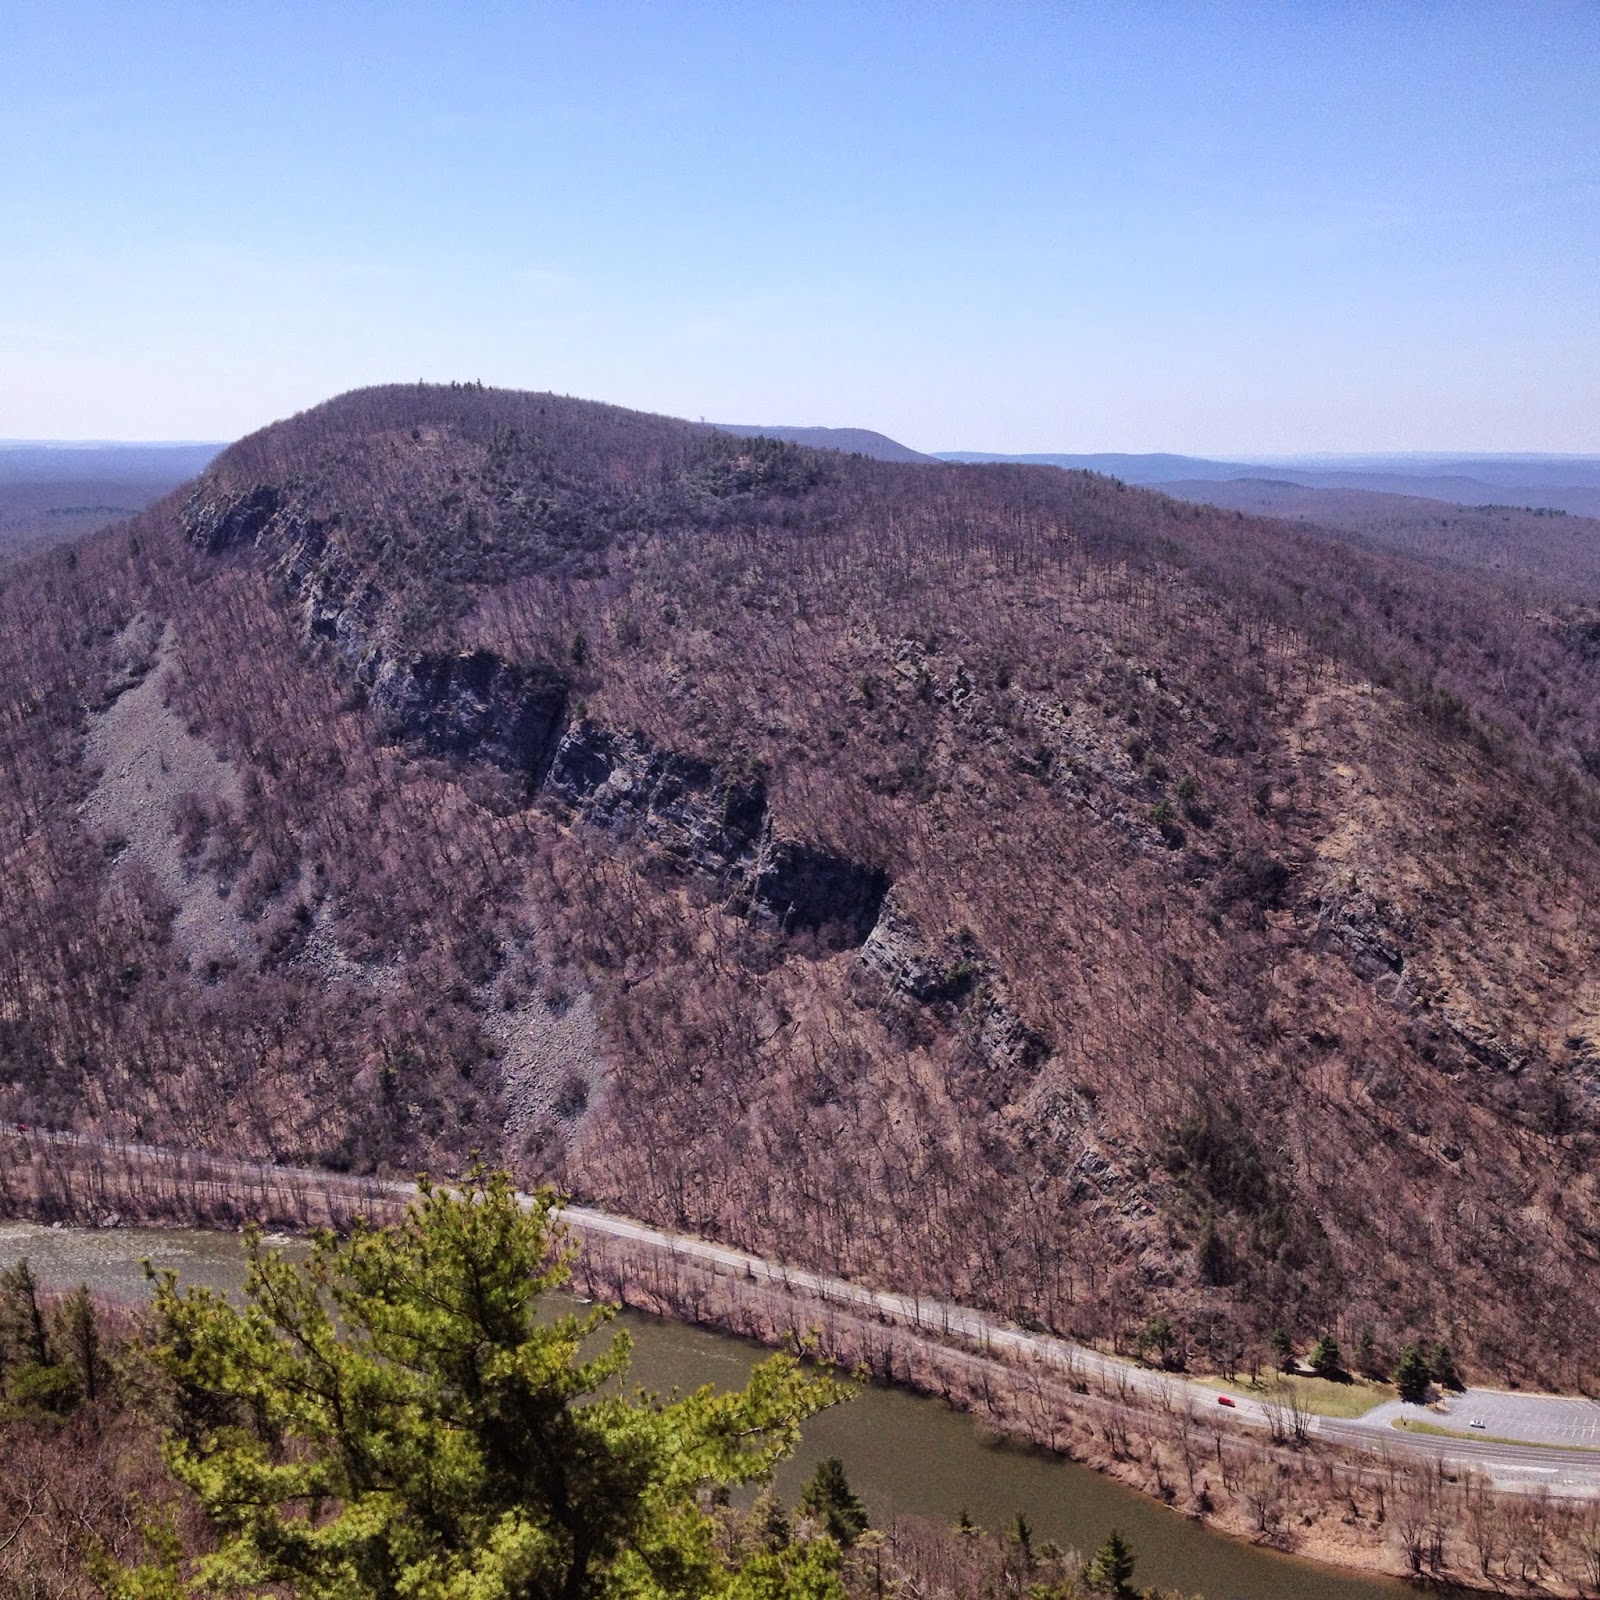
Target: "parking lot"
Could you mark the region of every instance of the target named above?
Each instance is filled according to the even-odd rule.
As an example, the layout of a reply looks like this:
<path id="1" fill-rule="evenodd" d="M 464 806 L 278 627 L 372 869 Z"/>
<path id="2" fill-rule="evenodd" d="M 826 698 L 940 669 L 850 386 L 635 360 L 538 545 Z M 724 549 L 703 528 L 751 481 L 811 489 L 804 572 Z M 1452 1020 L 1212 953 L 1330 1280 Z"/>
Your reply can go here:
<path id="1" fill-rule="evenodd" d="M 1391 1400 L 1360 1417 L 1361 1426 L 1390 1428 L 1397 1418 L 1408 1418 L 1474 1437 L 1593 1449 L 1600 1448 L 1600 1402 L 1589 1399 L 1522 1394 L 1484 1389 L 1469 1389 L 1461 1394 L 1447 1395 L 1431 1406 L 1418 1406 Z M 1483 1422 L 1482 1428 L 1472 1427 L 1474 1420 Z"/>

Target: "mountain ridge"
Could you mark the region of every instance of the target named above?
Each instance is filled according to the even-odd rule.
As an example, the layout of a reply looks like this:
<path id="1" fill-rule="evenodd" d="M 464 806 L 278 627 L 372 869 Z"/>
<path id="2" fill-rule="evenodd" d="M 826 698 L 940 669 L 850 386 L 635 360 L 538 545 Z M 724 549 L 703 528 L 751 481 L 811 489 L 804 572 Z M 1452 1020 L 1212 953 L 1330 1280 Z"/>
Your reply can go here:
<path id="1" fill-rule="evenodd" d="M 543 395 L 398 385 L 344 396 L 230 446 L 199 479 L 125 525 L 7 569 L 0 865 L 13 918 L 0 946 L 0 1112 L 17 1120 L 370 1170 L 453 1167 L 474 1148 L 595 1202 L 769 1255 L 989 1308 L 1087 1338 L 1127 1341 L 1160 1312 L 1204 1362 L 1284 1327 L 1447 1339 L 1481 1372 L 1586 1382 L 1600 1212 L 1590 1175 L 1600 1130 L 1598 617 L 1576 593 L 1536 614 L 1498 585 L 1280 522 L 1189 504 L 1083 473 L 879 461 Z M 161 738 L 174 755 L 144 773 L 95 754 Z"/>

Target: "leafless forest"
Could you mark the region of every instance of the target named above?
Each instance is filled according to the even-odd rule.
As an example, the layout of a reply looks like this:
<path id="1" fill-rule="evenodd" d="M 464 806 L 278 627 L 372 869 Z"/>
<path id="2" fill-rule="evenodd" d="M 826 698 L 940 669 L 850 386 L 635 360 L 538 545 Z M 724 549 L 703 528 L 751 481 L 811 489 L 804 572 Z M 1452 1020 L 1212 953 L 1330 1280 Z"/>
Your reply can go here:
<path id="1" fill-rule="evenodd" d="M 1591 1385 L 1597 1268 L 1599 610 L 1577 581 L 1531 599 L 1490 572 L 1456 571 L 1053 469 L 886 464 L 752 440 L 547 396 L 408 387 L 353 394 L 236 445 L 201 480 L 128 525 L 0 570 L 0 1009 L 1 1111 L 12 1120 L 359 1171 L 452 1170 L 475 1149 L 599 1204 L 791 1260 L 986 1306 L 1073 1336 L 1131 1346 L 1157 1311 L 1177 1327 L 1173 1359 L 1221 1366 L 1271 1333 L 1446 1339 L 1482 1377 Z"/>

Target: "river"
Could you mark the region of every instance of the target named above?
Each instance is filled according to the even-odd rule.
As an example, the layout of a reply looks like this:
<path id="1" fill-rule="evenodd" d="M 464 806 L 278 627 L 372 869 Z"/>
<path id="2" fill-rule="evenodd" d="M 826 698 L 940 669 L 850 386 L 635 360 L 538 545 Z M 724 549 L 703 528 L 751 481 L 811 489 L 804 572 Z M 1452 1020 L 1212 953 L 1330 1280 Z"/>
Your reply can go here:
<path id="1" fill-rule="evenodd" d="M 1138 1552 L 1137 1583 L 1169 1585 L 1216 1600 L 1391 1600 L 1412 1592 L 1397 1582 L 1356 1577 L 1220 1536 L 1075 1463 L 993 1439 L 968 1417 L 933 1399 L 876 1387 L 808 1424 L 801 1450 L 779 1473 L 777 1488 L 790 1504 L 819 1458 L 838 1455 L 877 1524 L 905 1512 L 954 1523 L 964 1508 L 976 1523 L 1002 1529 L 1020 1509 L 1042 1539 L 1091 1552 L 1115 1525 Z M 243 1282 L 242 1249 L 238 1235 L 188 1230 L 79 1230 L 0 1222 L 0 1267 L 26 1255 L 43 1286 L 66 1289 L 83 1282 L 104 1295 L 132 1301 L 147 1295 L 142 1261 L 174 1269 L 182 1281 L 233 1291 Z M 737 1386 L 765 1351 L 753 1343 L 662 1319 L 627 1312 L 617 1319 L 634 1338 L 633 1378 L 657 1392 L 700 1385 Z"/>

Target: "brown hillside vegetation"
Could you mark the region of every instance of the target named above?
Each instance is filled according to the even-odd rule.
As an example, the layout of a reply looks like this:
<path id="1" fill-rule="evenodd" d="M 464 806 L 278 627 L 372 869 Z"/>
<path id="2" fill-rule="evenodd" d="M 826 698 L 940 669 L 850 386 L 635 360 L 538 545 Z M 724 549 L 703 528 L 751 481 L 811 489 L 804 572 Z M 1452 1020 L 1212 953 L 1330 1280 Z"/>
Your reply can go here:
<path id="1" fill-rule="evenodd" d="M 29 1122 L 360 1169 L 455 1166 L 475 1147 L 597 1203 L 778 1256 L 984 1305 L 1073 1335 L 1131 1341 L 1158 1310 L 1176 1324 L 1178 1357 L 1223 1364 L 1274 1329 L 1446 1340 L 1485 1376 L 1589 1383 L 1600 1286 L 1594 1160 L 1600 1099 L 1599 619 L 1575 589 L 1531 611 L 1502 588 L 1298 530 L 1050 469 L 877 463 L 546 396 L 408 386 L 352 394 L 235 445 L 198 482 L 127 526 L 4 572 L 0 1112 Z"/>

